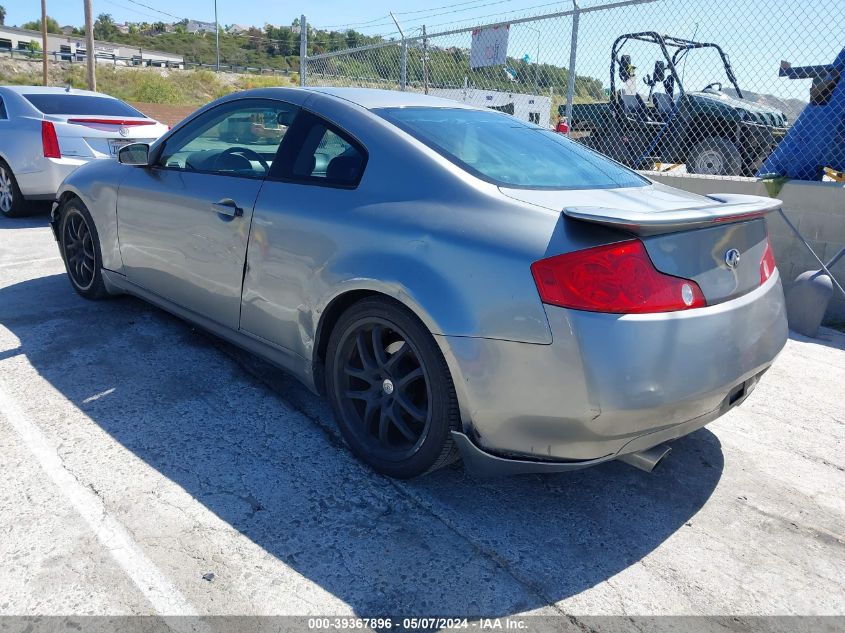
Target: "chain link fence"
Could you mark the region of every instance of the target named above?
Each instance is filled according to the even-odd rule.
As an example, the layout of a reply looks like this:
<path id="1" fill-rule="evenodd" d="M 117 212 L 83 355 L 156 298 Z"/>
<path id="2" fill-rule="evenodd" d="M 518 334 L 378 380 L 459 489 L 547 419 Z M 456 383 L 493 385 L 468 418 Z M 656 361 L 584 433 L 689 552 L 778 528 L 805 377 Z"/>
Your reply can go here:
<path id="1" fill-rule="evenodd" d="M 397 23 L 397 33 L 382 43 L 305 57 L 302 84 L 371 87 L 423 92 L 503 111 L 526 121 L 553 128 L 636 169 L 703 174 L 719 178 L 753 176 L 767 170 L 789 176 L 803 160 L 807 179 L 820 179 L 823 166 L 845 171 L 845 87 L 837 84 L 845 69 L 845 12 L 842 5 L 778 0 L 598 0 L 558 5 L 560 10 L 539 15 L 512 12 L 489 16 L 480 24 L 447 24 L 448 14 L 429 25 Z M 494 65 L 471 64 L 473 36 L 493 27 L 506 31 L 506 58 Z M 789 139 L 783 140 L 810 102 L 815 105 Z"/>

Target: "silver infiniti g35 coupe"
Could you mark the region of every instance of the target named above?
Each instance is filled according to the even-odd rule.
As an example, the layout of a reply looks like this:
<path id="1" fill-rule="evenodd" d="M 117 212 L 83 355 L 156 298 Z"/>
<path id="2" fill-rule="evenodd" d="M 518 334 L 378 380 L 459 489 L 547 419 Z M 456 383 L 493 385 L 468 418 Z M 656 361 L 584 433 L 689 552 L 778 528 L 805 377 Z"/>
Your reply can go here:
<path id="1" fill-rule="evenodd" d="M 499 113 L 417 94 L 363 89 L 272 89 L 239 92 L 202 108 L 155 143 L 122 147 L 118 162 L 98 162 L 78 168 L 62 185 L 50 219 L 73 287 L 84 297 L 98 299 L 117 293 L 134 294 L 275 363 L 330 400 L 340 428 L 352 451 L 377 471 L 401 478 L 425 474 L 462 456 L 469 469 L 482 474 L 565 471 L 619 458 L 649 471 L 669 451 L 663 444 L 697 429 L 743 401 L 783 347 L 787 334 L 782 288 L 767 235 L 765 214 L 779 208 L 777 199 L 723 194 L 702 197 L 657 184 L 555 133 Z"/>

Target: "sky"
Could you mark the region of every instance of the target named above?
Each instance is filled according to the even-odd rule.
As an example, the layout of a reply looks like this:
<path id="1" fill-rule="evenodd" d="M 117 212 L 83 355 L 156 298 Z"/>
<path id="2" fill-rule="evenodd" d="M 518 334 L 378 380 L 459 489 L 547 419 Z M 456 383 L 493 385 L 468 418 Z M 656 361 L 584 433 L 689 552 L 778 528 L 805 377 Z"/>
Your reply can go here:
<path id="1" fill-rule="evenodd" d="M 829 63 L 845 43 L 845 0 L 652 0 L 641 5 L 584 14 L 580 23 L 577 72 L 599 78 L 608 85 L 610 49 L 614 39 L 621 33 L 650 30 L 686 38 L 719 42 L 729 55 L 743 89 L 807 101 L 808 81 L 792 81 L 776 76 L 782 58 L 798 65 Z M 370 35 L 398 36 L 388 12 L 393 11 L 405 32 L 414 35 L 424 23 L 429 33 L 570 9 L 571 1 L 553 2 L 546 0 L 315 0 L 292 2 L 260 0 L 217 0 L 219 22 L 223 25 L 234 23 L 261 26 L 266 23 L 285 26 L 304 12 L 311 26 L 341 30 L 350 27 Z M 529 54 L 531 61 L 540 61 L 568 67 L 572 18 L 565 17 L 511 26 L 508 54 L 519 59 Z M 135 21 L 175 21 L 181 18 L 214 21 L 214 0 L 93 0 L 94 14 L 110 13 L 116 22 Z M 690 89 L 699 89 L 711 81 L 725 81 L 719 58 L 700 52 L 689 56 L 684 78 Z M 80 25 L 83 21 L 83 0 L 47 0 L 48 13 L 62 24 Z M 19 24 L 39 17 L 37 0 L 0 0 L 7 10 L 6 24 Z M 654 65 L 655 50 L 630 49 L 642 78 Z M 434 46 L 469 48 L 471 36 L 467 33 L 431 40 Z M 578 0 L 581 8 L 604 4 L 612 0 Z"/>
<path id="2" fill-rule="evenodd" d="M 343 26 L 377 19 L 375 28 L 367 32 L 395 31 L 395 27 L 389 26 L 389 12 L 393 11 L 402 20 L 401 12 L 421 12 L 403 16 L 409 20 L 442 12 L 449 12 L 437 17 L 437 23 L 454 19 L 471 19 L 478 16 L 514 11 L 518 12 L 543 3 L 553 10 L 557 6 L 569 6 L 568 2 L 550 3 L 546 0 L 484 0 L 449 2 L 445 0 L 333 0 L 304 1 L 297 3 L 260 0 L 217 0 L 219 20 L 221 24 L 263 25 L 266 21 L 278 25 L 287 25 L 303 13 L 307 14 L 309 22 L 316 26 Z M 129 0 L 93 0 L 94 14 L 110 13 L 117 22 L 132 21 L 175 21 L 176 17 L 210 21 L 214 21 L 214 0 L 180 0 L 176 4 L 170 0 L 140 0 L 137 4 Z M 83 23 L 83 0 L 47 0 L 48 13 L 62 24 L 77 25 Z M 40 10 L 36 0 L 0 0 L 7 10 L 7 24 L 19 24 L 36 18 Z"/>

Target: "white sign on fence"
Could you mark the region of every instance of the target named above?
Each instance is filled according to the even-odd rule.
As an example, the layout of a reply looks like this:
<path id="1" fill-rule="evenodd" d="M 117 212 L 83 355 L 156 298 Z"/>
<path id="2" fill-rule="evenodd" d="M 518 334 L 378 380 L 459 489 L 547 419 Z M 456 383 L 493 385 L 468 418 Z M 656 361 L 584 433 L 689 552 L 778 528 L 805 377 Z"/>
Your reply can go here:
<path id="1" fill-rule="evenodd" d="M 473 30 L 470 57 L 470 68 L 474 69 L 482 67 L 502 65 L 506 64 L 509 29 L 509 25 L 501 25 L 493 27 Z"/>

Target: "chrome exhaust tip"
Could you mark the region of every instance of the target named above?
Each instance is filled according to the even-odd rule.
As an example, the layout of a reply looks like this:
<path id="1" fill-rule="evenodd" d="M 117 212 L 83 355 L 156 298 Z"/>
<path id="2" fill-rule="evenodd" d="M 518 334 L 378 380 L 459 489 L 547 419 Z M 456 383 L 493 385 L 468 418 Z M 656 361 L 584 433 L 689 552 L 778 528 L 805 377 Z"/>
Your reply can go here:
<path id="1" fill-rule="evenodd" d="M 671 447 L 661 444 L 645 450 L 623 455 L 617 458 L 618 460 L 628 464 L 646 472 L 652 472 L 671 451 Z"/>

